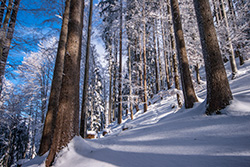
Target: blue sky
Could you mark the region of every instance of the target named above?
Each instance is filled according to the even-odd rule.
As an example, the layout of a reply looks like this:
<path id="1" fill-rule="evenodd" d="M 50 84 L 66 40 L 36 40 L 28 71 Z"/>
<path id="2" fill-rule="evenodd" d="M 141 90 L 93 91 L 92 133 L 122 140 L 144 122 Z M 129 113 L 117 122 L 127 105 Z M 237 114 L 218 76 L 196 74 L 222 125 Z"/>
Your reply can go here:
<path id="1" fill-rule="evenodd" d="M 37 45 L 39 41 L 33 41 L 33 37 L 38 38 L 44 36 L 54 35 L 58 37 L 60 32 L 61 23 L 61 19 L 56 15 L 61 15 L 63 9 L 60 7 L 58 11 L 58 6 L 54 5 L 56 4 L 51 2 L 54 0 L 52 0 L 47 3 L 51 3 L 46 6 L 45 2 L 41 0 L 32 0 L 34 1 L 26 0 L 22 0 L 20 4 L 20 8 L 18 12 L 17 20 L 14 37 L 12 44 L 12 49 L 10 50 L 10 54 L 8 60 L 10 64 L 16 64 L 16 65 L 20 64 L 22 60 L 26 53 L 31 52 L 36 52 L 38 49 L 38 45 Z M 104 50 L 102 46 L 102 40 L 96 37 L 92 37 L 92 43 L 95 44 L 99 54 L 103 54 Z M 13 67 L 8 66 L 8 71 L 13 71 Z M 98 4 L 98 0 L 94 0 L 94 4 Z M 50 22 L 45 22 L 46 18 L 50 20 Z M 89 9 L 85 8 L 85 11 Z M 98 32 L 96 31 L 95 35 Z"/>

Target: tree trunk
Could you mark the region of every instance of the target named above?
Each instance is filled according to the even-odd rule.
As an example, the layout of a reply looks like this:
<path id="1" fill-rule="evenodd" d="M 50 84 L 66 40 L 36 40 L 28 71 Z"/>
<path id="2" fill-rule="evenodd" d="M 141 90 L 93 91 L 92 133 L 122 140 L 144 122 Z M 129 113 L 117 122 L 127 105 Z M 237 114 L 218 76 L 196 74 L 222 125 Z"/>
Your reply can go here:
<path id="1" fill-rule="evenodd" d="M 13 37 L 15 24 L 16 22 L 16 18 L 20 1 L 21 0 L 17 0 L 14 5 L 14 9 L 12 10 L 12 9 L 13 0 L 9 0 L 9 5 L 8 3 L 7 11 L 5 15 L 5 20 L 4 18 L 3 26 L 0 30 L 0 95 L 1 95 L 3 83 L 3 80 L 5 72 L 5 68 L 8 56 L 10 44 Z M 10 21 L 9 28 L 8 30 L 8 24 Z M 11 13 L 13 10 L 12 14 Z M 6 35 L 7 32 L 7 37 Z"/>
<path id="2" fill-rule="evenodd" d="M 225 9 L 224 0 L 221 0 L 221 4 L 223 13 L 226 26 L 226 30 L 227 34 L 226 32 L 227 35 L 226 35 L 228 43 L 229 43 L 230 50 L 231 52 L 229 57 L 232 73 L 232 79 L 234 79 L 237 72 L 237 68 L 235 59 L 234 50 L 232 43 L 232 41 L 230 37 L 229 26 L 227 16 Z"/>
<path id="3" fill-rule="evenodd" d="M 230 104 L 230 100 L 233 99 L 232 95 L 225 70 L 220 51 L 217 38 L 210 7 L 209 0 L 193 0 L 197 19 L 202 47 L 203 55 L 205 60 L 205 64 L 207 83 L 207 106 L 206 113 L 209 114 L 216 112 Z"/>
<path id="4" fill-rule="evenodd" d="M 195 66 L 196 76 L 196 80 L 199 85 L 200 83 L 200 77 L 199 68 L 199 64 L 197 62 Z"/>
<path id="5" fill-rule="evenodd" d="M 132 74 L 131 65 L 131 60 L 132 62 L 131 57 L 131 52 L 130 47 L 129 45 L 128 53 L 129 57 L 128 58 L 129 60 L 128 61 L 129 65 L 128 63 L 129 68 L 128 66 L 129 76 L 129 110 L 131 118 L 132 121 L 133 119 L 133 110 L 132 95 L 132 76 L 131 72 Z"/>
<path id="6" fill-rule="evenodd" d="M 158 62 L 157 53 L 156 38 L 156 30 L 155 26 L 157 25 L 156 20 L 155 23 L 153 26 L 153 34 L 154 48 L 154 52 L 155 64 L 156 80 L 155 84 L 156 88 L 156 95 L 160 90 L 159 78 L 158 67 Z"/>
<path id="7" fill-rule="evenodd" d="M 164 25 L 162 17 L 161 20 L 161 24 L 162 36 L 163 50 L 165 62 L 165 68 L 166 76 L 167 88 L 169 89 L 171 88 L 169 74 L 169 67 L 168 69 L 169 65 L 168 62 L 168 58 L 166 50 L 166 43 L 165 36 Z"/>
<path id="8" fill-rule="evenodd" d="M 2 27 L 2 23 L 5 9 L 6 4 L 6 0 L 2 0 L 0 7 L 0 29 Z"/>
<path id="9" fill-rule="evenodd" d="M 116 99 L 117 91 L 116 87 L 117 73 L 117 67 L 118 67 L 117 63 L 118 65 L 117 61 L 118 57 L 117 59 L 118 54 L 117 47 L 118 47 L 117 44 L 117 39 L 114 39 L 115 54 L 114 69 L 113 84 L 113 102 L 114 100 L 113 105 L 113 121 L 115 121 L 116 117 L 116 112 L 117 98 Z M 114 38 L 116 38 L 115 36 Z"/>
<path id="10" fill-rule="evenodd" d="M 173 22 L 175 33 L 176 44 L 179 62 L 179 67 L 181 75 L 182 87 L 185 103 L 185 108 L 192 108 L 195 102 L 199 101 L 198 100 L 195 93 L 190 73 L 188 60 L 186 51 L 184 37 L 183 33 L 181 20 L 178 2 L 178 0 L 170 0 L 171 4 L 172 14 Z"/>
<path id="11" fill-rule="evenodd" d="M 56 153 L 60 151 L 63 147 L 67 145 L 74 136 L 79 134 L 78 128 L 79 122 L 79 117 L 77 120 L 77 113 L 79 113 L 79 88 L 80 66 L 80 56 L 79 52 L 80 50 L 81 38 L 83 23 L 83 18 L 84 0 L 71 0 L 70 7 L 70 11 L 68 27 L 68 31 L 66 52 L 64 64 L 64 67 L 61 90 L 59 101 L 59 105 L 57 114 L 56 125 L 54 132 L 53 139 L 50 151 L 46 161 L 46 166 L 52 165 Z"/>
<path id="12" fill-rule="evenodd" d="M 146 22 L 145 9 L 146 11 L 145 6 L 145 0 L 143 2 L 143 27 L 144 25 L 143 32 L 143 52 L 144 56 L 143 61 L 144 61 L 143 64 L 143 78 L 144 94 L 144 112 L 146 112 L 148 107 L 147 102 L 147 79 L 146 81 L 147 75 L 146 60 L 147 56 L 146 58 Z"/>
<path id="13" fill-rule="evenodd" d="M 49 100 L 48 109 L 44 125 L 43 132 L 41 140 L 40 147 L 38 154 L 41 156 L 48 151 L 49 151 L 52 141 L 56 120 L 56 116 L 58 109 L 60 92 L 61 88 L 63 70 L 64 60 L 66 47 L 67 39 L 69 16 L 69 14 L 70 0 L 66 0 L 65 3 L 65 8 L 61 30 L 57 53 L 55 65 L 53 78 L 52 83 L 50 96 Z"/>
<path id="14" fill-rule="evenodd" d="M 110 55 L 109 59 L 110 57 L 109 64 L 109 72 L 110 76 L 109 81 L 109 105 L 108 116 L 108 120 L 109 124 L 112 122 L 111 117 L 112 102 L 113 104 L 112 95 L 112 65 L 113 67 L 112 58 L 112 40 L 110 43 L 109 49 Z"/>
<path id="15" fill-rule="evenodd" d="M 174 26 L 170 25 L 170 38 L 172 50 L 173 67 L 173 75 L 175 84 L 175 88 L 178 90 L 180 90 L 179 77 L 177 57 L 176 52 L 176 48 L 174 38 L 174 34 L 173 27 Z M 182 103 L 180 98 L 180 94 L 178 92 L 177 94 L 177 99 L 178 107 L 182 108 Z M 170 20 L 171 21 L 173 22 L 170 8 L 169 10 Z"/>
<path id="16" fill-rule="evenodd" d="M 118 85 L 119 91 L 119 95 L 118 99 L 119 103 L 118 112 L 118 124 L 121 124 L 122 122 L 122 14 L 123 16 L 122 11 L 123 11 L 122 8 L 122 0 L 120 0 L 120 35 L 119 33 L 120 37 L 119 53 L 119 87 Z"/>
<path id="17" fill-rule="evenodd" d="M 158 52 L 158 56 L 159 62 L 158 60 L 159 64 L 159 68 L 160 82 L 160 90 L 164 89 L 163 88 L 164 83 L 163 80 L 162 67 L 161 63 L 161 59 L 160 55 L 161 57 L 160 50 L 159 37 L 157 34 L 157 40 Z"/>
<path id="18" fill-rule="evenodd" d="M 86 50 L 85 68 L 84 81 L 83 89 L 82 100 L 81 118 L 80 125 L 80 134 L 83 138 L 87 138 L 87 104 L 88 94 L 89 76 L 89 64 L 90 50 L 91 38 L 92 26 L 92 22 L 93 4 L 93 0 L 90 0 L 89 16 L 88 25 L 87 43 Z"/>

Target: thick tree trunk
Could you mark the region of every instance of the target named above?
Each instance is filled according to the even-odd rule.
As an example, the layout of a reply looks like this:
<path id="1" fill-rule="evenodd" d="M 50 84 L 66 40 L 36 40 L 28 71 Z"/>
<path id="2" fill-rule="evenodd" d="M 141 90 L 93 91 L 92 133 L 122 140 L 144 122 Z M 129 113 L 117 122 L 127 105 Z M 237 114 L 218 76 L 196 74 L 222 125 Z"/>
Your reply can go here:
<path id="1" fill-rule="evenodd" d="M 181 75 L 182 87 L 185 103 L 185 108 L 192 108 L 195 102 L 199 101 L 198 100 L 197 98 L 194 90 L 190 72 L 189 67 L 189 65 L 186 51 L 184 37 L 183 33 L 181 20 L 178 2 L 178 0 L 170 0 L 171 4 L 172 13 L 172 17 L 174 26 L 176 43 L 177 50 L 179 62 L 179 67 Z"/>
<path id="2" fill-rule="evenodd" d="M 122 0 L 120 0 L 120 35 L 119 33 L 120 37 L 119 53 L 119 86 L 118 84 L 119 91 L 119 95 L 118 99 L 119 103 L 118 112 L 118 124 L 121 124 L 122 122 L 122 23 L 123 25 L 122 20 L 122 14 L 123 16 L 122 11 L 123 11 L 122 8 Z"/>
<path id="3" fill-rule="evenodd" d="M 220 51 L 217 38 L 210 7 L 209 0 L 193 0 L 195 8 L 197 18 L 201 41 L 203 54 L 205 61 L 206 74 L 207 82 L 207 106 L 206 113 L 209 114 L 216 112 L 230 104 L 230 100 L 233 99 L 232 95 L 225 70 Z"/>
<path id="4" fill-rule="evenodd" d="M 56 116 L 58 109 L 60 92 L 61 88 L 63 70 L 65 53 L 67 40 L 68 27 L 69 17 L 70 0 L 66 0 L 65 3 L 65 8 L 61 30 L 59 42 L 58 46 L 56 59 L 53 77 L 50 96 L 49 100 L 48 109 L 44 125 L 43 132 L 41 140 L 40 147 L 38 154 L 41 156 L 48 151 L 49 151 L 52 141 L 56 120 Z"/>
<path id="5" fill-rule="evenodd" d="M 93 0 L 90 0 L 89 16 L 88 25 L 87 43 L 86 50 L 85 68 L 84 81 L 83 89 L 82 100 L 81 118 L 80 125 L 80 134 L 83 138 L 87 138 L 87 104 L 88 94 L 89 76 L 89 64 L 90 50 L 91 38 L 92 26 L 92 22 L 93 4 Z"/>
<path id="6" fill-rule="evenodd" d="M 56 153 L 60 151 L 63 147 L 67 145 L 74 136 L 79 134 L 79 118 L 77 118 L 79 111 L 79 88 L 80 66 L 80 49 L 83 19 L 84 0 L 71 0 L 70 7 L 70 11 L 68 27 L 68 32 L 66 52 L 64 64 L 64 69 L 63 74 L 61 91 L 59 101 L 59 105 L 57 115 L 56 123 L 56 127 L 54 131 L 53 139 L 50 151 L 46 161 L 46 166 L 52 165 Z"/>

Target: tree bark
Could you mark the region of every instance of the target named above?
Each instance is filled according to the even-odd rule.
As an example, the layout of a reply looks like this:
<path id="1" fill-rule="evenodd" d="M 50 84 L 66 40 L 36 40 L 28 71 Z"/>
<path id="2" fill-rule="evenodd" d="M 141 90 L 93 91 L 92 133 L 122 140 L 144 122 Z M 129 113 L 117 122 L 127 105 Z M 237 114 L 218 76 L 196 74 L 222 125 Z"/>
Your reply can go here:
<path id="1" fill-rule="evenodd" d="M 207 83 L 207 106 L 206 113 L 209 114 L 216 112 L 230 104 L 230 100 L 233 99 L 232 95 L 225 70 L 220 51 L 217 38 L 210 7 L 209 0 L 193 0 L 197 19 L 202 47 L 203 55 L 205 60 L 205 64 Z"/>
<path id="2" fill-rule="evenodd" d="M 174 37 L 174 32 L 173 27 L 174 26 L 170 25 L 170 38 L 172 50 L 173 67 L 173 75 L 175 84 L 175 88 L 178 90 L 180 90 L 179 77 L 177 57 L 176 53 L 176 49 Z M 178 92 L 177 94 L 177 99 L 178 107 L 182 107 L 182 103 L 180 98 L 180 94 Z M 174 22 L 173 21 L 172 18 L 172 14 L 170 9 L 169 8 L 170 21 Z"/>
<path id="3" fill-rule="evenodd" d="M 199 63 L 196 63 L 195 67 L 196 75 L 196 80 L 199 85 L 200 83 L 200 78 L 199 67 Z"/>
<path id="4" fill-rule="evenodd" d="M 146 60 L 147 56 L 146 58 L 146 22 L 145 9 L 146 11 L 145 6 L 145 0 L 143 2 L 143 52 L 144 56 L 143 61 L 143 78 L 144 94 L 144 112 L 146 112 L 148 107 L 147 100 L 147 75 Z"/>
<path id="5" fill-rule="evenodd" d="M 80 134 L 83 138 L 87 138 L 87 104 L 88 94 L 89 76 L 89 64 L 90 50 L 91 38 L 92 26 L 92 22 L 93 4 L 93 0 L 90 0 L 89 16 L 88 25 L 87 43 L 86 50 L 85 68 L 84 81 L 83 89 L 82 100 L 81 118 L 80 125 Z"/>
<path id="6" fill-rule="evenodd" d="M 223 13 L 226 26 L 226 32 L 227 32 L 226 34 L 227 40 L 229 44 L 230 52 L 231 52 L 229 57 L 232 73 L 232 79 L 234 79 L 237 72 L 237 68 L 235 59 L 234 50 L 232 43 L 232 41 L 230 37 L 229 27 L 228 20 L 225 8 L 224 1 L 225 0 L 221 0 L 221 4 Z"/>
<path id="7" fill-rule="evenodd" d="M 128 63 L 129 68 L 128 66 L 129 76 L 129 109 L 131 120 L 133 120 L 133 110 L 132 95 L 132 76 L 131 61 L 132 61 L 131 58 L 131 48 L 129 45 L 128 54 L 129 55 L 128 59 L 129 65 Z"/>
<path id="8" fill-rule="evenodd" d="M 4 73 L 5 75 L 5 68 L 8 56 L 10 44 L 13 37 L 16 18 L 20 1 L 21 0 L 18 0 L 15 2 L 14 9 L 12 10 L 13 1 L 14 0 L 9 0 L 9 1 L 3 24 L 3 26 L 0 30 L 0 95 L 1 95 L 3 83 Z M 8 24 L 10 20 L 9 30 L 8 28 Z M 13 11 L 12 14 L 10 12 Z M 6 34 L 7 32 L 7 36 Z"/>
<path id="9" fill-rule="evenodd" d="M 119 33 L 120 37 L 119 53 L 119 87 L 118 85 L 119 91 L 119 95 L 118 99 L 119 103 L 118 112 L 118 124 L 121 124 L 122 122 L 122 23 L 123 25 L 122 20 L 122 14 L 123 16 L 122 11 L 123 11 L 122 8 L 122 0 L 120 0 L 120 35 Z"/>
<path id="10" fill-rule="evenodd" d="M 169 89 L 171 88 L 169 74 L 169 67 L 168 69 L 169 65 L 168 62 L 168 58 L 166 50 L 166 43 L 165 36 L 164 25 L 162 17 L 161 19 L 161 23 L 162 37 L 163 49 L 165 64 L 166 80 L 167 84 L 167 88 Z"/>
<path id="11" fill-rule="evenodd" d="M 61 30 L 59 42 L 58 46 L 56 59 L 53 77 L 50 96 L 49 100 L 48 109 L 44 125 L 43 132 L 40 144 L 40 148 L 38 154 L 41 156 L 47 152 L 50 148 L 52 141 L 56 120 L 56 115 L 58 110 L 59 100 L 60 93 L 62 80 L 63 70 L 64 61 L 66 46 L 67 40 L 68 26 L 69 18 L 70 0 L 66 0 L 65 3 L 65 8 Z"/>
<path id="12" fill-rule="evenodd" d="M 179 67 L 181 75 L 182 87 L 185 103 L 185 108 L 192 108 L 195 102 L 198 102 L 193 86 L 193 85 L 190 73 L 188 60 L 186 50 L 183 32 L 182 27 L 181 19 L 180 14 L 178 2 L 178 0 L 170 0 L 171 4 L 172 14 L 174 28 L 175 32 L 176 46 L 179 62 Z"/>
<path id="13" fill-rule="evenodd" d="M 117 61 L 118 57 L 117 39 L 114 39 L 115 55 L 114 65 L 114 69 L 113 84 L 113 102 L 114 100 L 113 105 L 113 121 L 115 121 L 116 117 L 116 112 L 117 98 L 116 99 L 117 91 L 116 85 L 117 75 L 117 69 L 118 65 Z M 115 35 L 114 38 L 116 38 Z"/>
<path id="14" fill-rule="evenodd" d="M 6 0 L 2 0 L 0 7 L 0 29 L 2 27 L 2 23 L 5 9 L 6 4 Z"/>
<path id="15" fill-rule="evenodd" d="M 154 48 L 154 54 L 155 64 L 156 80 L 155 84 L 156 88 L 156 95 L 160 90 L 159 78 L 158 65 L 158 60 L 157 53 L 156 38 L 156 30 L 155 26 L 157 25 L 156 21 L 154 21 L 155 23 L 153 26 L 153 34 Z"/>
<path id="16" fill-rule="evenodd" d="M 54 131 L 53 139 L 50 151 L 46 161 L 46 166 L 52 165 L 55 156 L 57 152 L 58 152 L 69 143 L 71 139 L 75 136 L 79 134 L 79 119 L 80 118 L 76 119 L 79 114 L 79 97 L 79 88 L 80 66 L 80 50 L 81 38 L 83 23 L 83 18 L 84 0 L 71 0 L 70 7 L 70 11 L 68 27 L 68 31 L 66 52 L 64 64 L 64 67 L 61 90 L 59 101 L 59 105 L 57 115 L 56 123 L 56 127 Z"/>
<path id="17" fill-rule="evenodd" d="M 110 41 L 109 48 L 110 57 L 108 58 L 110 58 L 109 63 L 109 72 L 110 76 L 109 81 L 109 105 L 108 116 L 108 120 L 109 124 L 112 122 L 111 118 L 112 104 L 113 103 L 112 96 L 112 65 L 113 67 L 112 58 L 112 41 Z"/>

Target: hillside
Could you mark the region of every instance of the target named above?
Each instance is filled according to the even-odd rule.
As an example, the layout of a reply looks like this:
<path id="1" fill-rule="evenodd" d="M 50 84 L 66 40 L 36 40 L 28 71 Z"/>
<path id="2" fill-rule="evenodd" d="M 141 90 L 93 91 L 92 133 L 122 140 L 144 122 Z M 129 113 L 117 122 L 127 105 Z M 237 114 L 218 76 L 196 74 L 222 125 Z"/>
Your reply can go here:
<path id="1" fill-rule="evenodd" d="M 200 102 L 196 104 L 194 108 L 188 110 L 183 108 L 180 109 L 173 107 L 176 102 L 176 96 L 171 96 L 170 91 L 164 92 L 164 98 L 150 105 L 147 114 L 140 111 L 136 113 L 133 121 L 126 119 L 120 126 L 113 124 L 109 126 L 110 133 L 101 139 L 85 140 L 80 137 L 75 137 L 67 147 L 57 156 L 54 167 L 111 167 L 115 166 L 130 167 L 181 167 L 185 166 L 200 167 L 249 167 L 250 161 L 250 86 L 250 61 L 247 61 L 245 65 L 239 69 L 238 77 L 234 80 L 229 80 L 234 98 L 231 105 L 223 110 L 221 115 L 215 115 L 209 116 L 205 115 L 205 96 L 206 98 L 205 84 L 198 87 L 196 92 L 200 99 Z M 45 157 L 37 157 L 24 165 L 29 167 L 40 166 L 44 166 Z M 122 131 L 122 127 L 127 127 L 127 130 Z"/>

